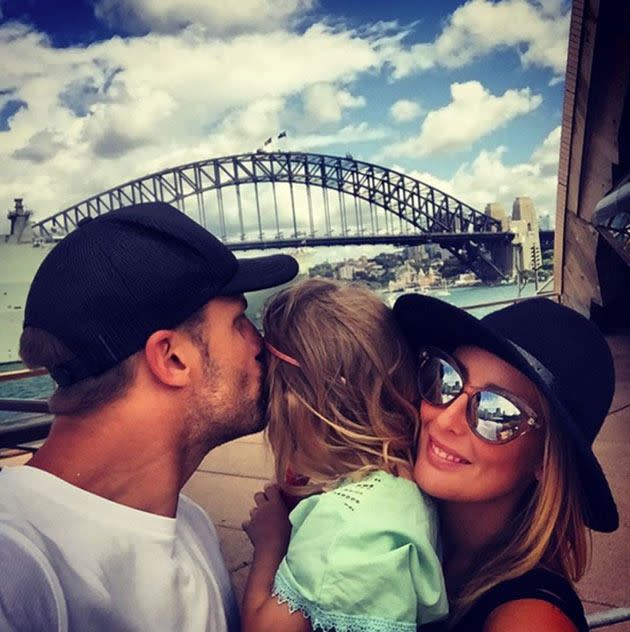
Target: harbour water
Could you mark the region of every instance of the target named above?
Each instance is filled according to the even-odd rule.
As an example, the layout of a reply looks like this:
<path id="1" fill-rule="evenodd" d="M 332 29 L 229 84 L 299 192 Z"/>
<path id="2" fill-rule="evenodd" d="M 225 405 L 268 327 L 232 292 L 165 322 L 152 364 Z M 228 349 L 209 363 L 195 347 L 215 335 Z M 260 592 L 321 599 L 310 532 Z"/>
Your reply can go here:
<path id="1" fill-rule="evenodd" d="M 455 287 L 448 288 L 446 296 L 443 290 L 431 291 L 428 293 L 457 306 L 464 307 L 484 303 L 493 303 L 499 301 L 507 301 L 519 297 L 518 288 L 515 284 L 489 286 Z M 52 394 L 54 387 L 52 380 L 48 375 L 0 383 L 0 398 L 45 398 Z M 275 289 L 251 293 L 247 294 L 248 306 L 248 313 L 251 319 L 260 327 L 260 319 L 266 299 L 274 293 Z M 0 424 L 18 424 L 24 419 L 26 415 L 0 411 Z M 471 311 L 476 317 L 480 317 L 500 307 L 500 305 L 478 308 Z M 5 371 L 24 368 L 19 362 L 0 365 L 0 371 Z M 523 288 L 520 296 L 531 296 L 535 294 L 534 285 L 530 283 Z M 385 292 L 381 292 L 384 300 L 389 304 L 393 304 L 395 298 L 403 293 L 392 294 Z"/>

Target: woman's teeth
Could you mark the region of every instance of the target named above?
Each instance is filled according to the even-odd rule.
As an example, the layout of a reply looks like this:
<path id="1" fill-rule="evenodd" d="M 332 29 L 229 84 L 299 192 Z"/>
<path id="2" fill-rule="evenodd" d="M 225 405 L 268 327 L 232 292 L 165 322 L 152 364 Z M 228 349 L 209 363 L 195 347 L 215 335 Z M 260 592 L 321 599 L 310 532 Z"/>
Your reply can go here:
<path id="1" fill-rule="evenodd" d="M 459 463 L 469 463 L 469 462 L 452 454 L 447 452 L 439 447 L 433 442 L 431 442 L 431 449 L 434 454 L 440 458 L 446 460 L 450 462 Z"/>

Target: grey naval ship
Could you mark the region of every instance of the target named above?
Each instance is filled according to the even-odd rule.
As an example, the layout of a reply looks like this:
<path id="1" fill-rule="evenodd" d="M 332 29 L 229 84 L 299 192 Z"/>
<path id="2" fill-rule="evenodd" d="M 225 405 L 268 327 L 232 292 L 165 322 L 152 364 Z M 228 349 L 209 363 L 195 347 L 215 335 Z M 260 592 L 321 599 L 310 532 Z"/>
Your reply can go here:
<path id="1" fill-rule="evenodd" d="M 0 234 L 0 371 L 3 364 L 19 362 L 18 345 L 23 322 L 26 299 L 30 284 L 39 265 L 49 251 L 64 235 L 54 235 L 51 240 L 44 240 L 34 234 L 31 221 L 32 212 L 24 207 L 23 199 L 17 198 L 13 209 L 8 212 L 9 226 L 8 234 Z"/>

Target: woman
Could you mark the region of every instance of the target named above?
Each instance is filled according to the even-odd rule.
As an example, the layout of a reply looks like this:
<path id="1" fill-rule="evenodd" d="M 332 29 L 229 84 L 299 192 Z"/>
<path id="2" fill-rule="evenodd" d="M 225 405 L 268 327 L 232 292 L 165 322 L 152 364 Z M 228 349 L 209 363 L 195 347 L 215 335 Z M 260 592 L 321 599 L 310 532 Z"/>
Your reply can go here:
<path id="1" fill-rule="evenodd" d="M 609 533 L 618 527 L 618 515 L 612 495 L 591 447 L 609 409 L 614 389 L 613 361 L 605 340 L 593 324 L 572 310 L 545 299 L 533 299 L 507 307 L 479 320 L 456 307 L 427 296 L 403 295 L 393 309 L 419 360 L 419 385 L 421 392 L 421 433 L 413 478 L 426 493 L 438 499 L 443 545 L 443 565 L 451 609 L 445 629 L 470 632 L 542 630 L 553 632 L 573 632 L 587 629 L 582 606 L 571 584 L 583 576 L 588 556 L 588 528 Z"/>

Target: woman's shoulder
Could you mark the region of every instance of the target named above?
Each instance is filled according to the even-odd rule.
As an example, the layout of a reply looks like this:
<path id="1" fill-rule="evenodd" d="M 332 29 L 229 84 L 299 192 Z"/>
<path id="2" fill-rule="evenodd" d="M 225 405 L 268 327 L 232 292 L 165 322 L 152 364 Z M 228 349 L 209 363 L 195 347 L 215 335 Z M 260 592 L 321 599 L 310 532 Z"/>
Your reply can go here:
<path id="1" fill-rule="evenodd" d="M 580 632 L 588 630 L 583 607 L 577 594 L 571 583 L 563 576 L 542 567 L 537 567 L 516 578 L 501 582 L 481 596 L 455 628 L 464 631 L 483 630 L 486 623 L 491 621 L 491 618 L 502 617 L 514 618 L 523 614 L 530 622 L 538 614 L 535 601 L 549 603 L 552 607 L 539 608 L 543 616 L 552 616 L 559 611 L 569 619 Z"/>
<path id="2" fill-rule="evenodd" d="M 537 567 L 516 578 L 504 581 L 488 592 L 488 603 L 512 601 L 518 599 L 539 599 L 550 602 L 569 614 L 574 614 L 584 616 L 583 608 L 579 598 L 571 582 L 562 575 L 542 567 Z"/>

